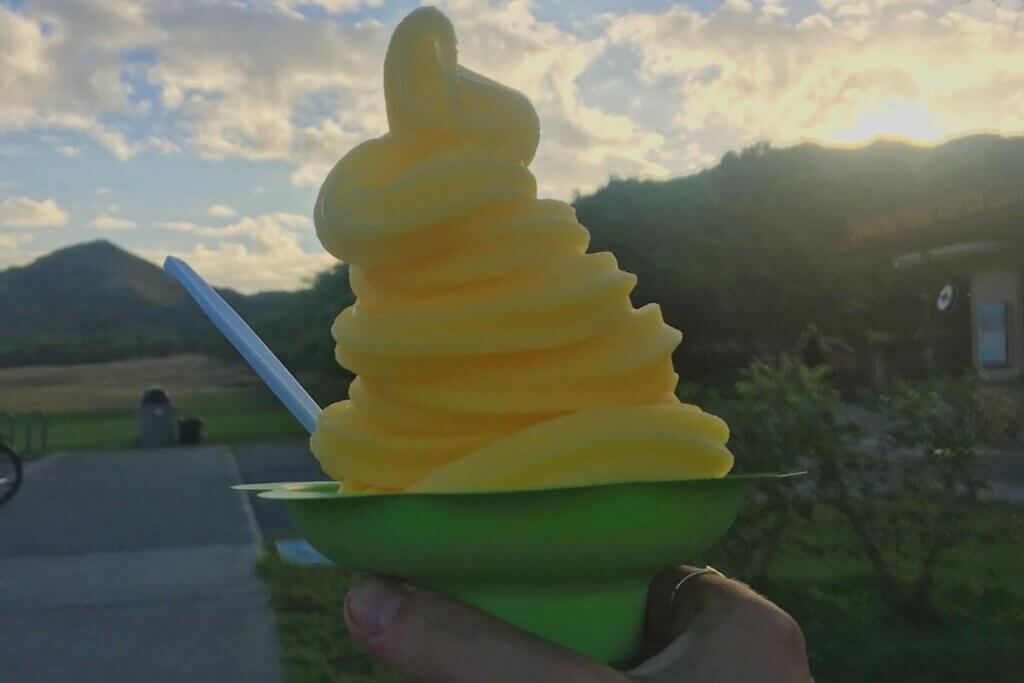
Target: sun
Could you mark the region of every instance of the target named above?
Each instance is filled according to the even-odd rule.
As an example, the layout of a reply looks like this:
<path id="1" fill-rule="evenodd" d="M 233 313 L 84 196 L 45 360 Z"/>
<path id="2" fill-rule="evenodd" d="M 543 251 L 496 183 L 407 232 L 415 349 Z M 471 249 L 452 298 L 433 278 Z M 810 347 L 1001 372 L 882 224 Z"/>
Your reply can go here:
<path id="1" fill-rule="evenodd" d="M 935 124 L 933 116 L 920 105 L 903 99 L 895 99 L 883 102 L 862 114 L 855 124 L 849 128 L 839 130 L 828 136 L 836 142 L 853 144 L 866 142 L 878 136 L 900 138 L 914 142 L 935 142 L 942 138 L 942 133 Z"/>

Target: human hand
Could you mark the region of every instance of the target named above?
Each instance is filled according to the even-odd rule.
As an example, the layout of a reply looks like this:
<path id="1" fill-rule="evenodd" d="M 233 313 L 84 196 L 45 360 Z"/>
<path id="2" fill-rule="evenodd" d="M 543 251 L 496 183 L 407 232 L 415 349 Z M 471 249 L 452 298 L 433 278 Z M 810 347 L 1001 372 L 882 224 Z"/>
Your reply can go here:
<path id="1" fill-rule="evenodd" d="M 675 593 L 676 584 L 690 569 L 681 568 L 661 573 L 649 588 L 642 663 L 626 673 L 541 639 L 446 597 L 389 579 L 371 576 L 362 580 L 348 593 L 343 614 L 348 628 L 357 641 L 388 666 L 407 679 L 429 683 L 456 683 L 486 681 L 497 683 L 628 683 L 632 681 L 658 683 L 723 683 L 755 681 L 766 683 L 812 683 L 802 633 L 794 620 L 781 609 L 742 584 L 713 573 L 693 576 Z"/>
<path id="2" fill-rule="evenodd" d="M 641 657 L 643 661 L 628 672 L 634 680 L 655 683 L 726 683 L 756 681 L 763 683 L 812 683 L 805 643 L 801 629 L 789 614 L 741 582 L 728 579 L 716 571 L 698 574 L 695 567 L 681 567 L 660 573 L 649 587 Z"/>

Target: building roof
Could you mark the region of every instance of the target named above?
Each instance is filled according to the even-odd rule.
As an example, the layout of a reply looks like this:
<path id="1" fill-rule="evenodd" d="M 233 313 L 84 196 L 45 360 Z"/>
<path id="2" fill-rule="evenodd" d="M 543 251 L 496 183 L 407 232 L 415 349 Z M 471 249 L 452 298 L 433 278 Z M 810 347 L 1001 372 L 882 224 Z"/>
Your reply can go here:
<path id="1" fill-rule="evenodd" d="M 924 204 L 911 205 L 888 213 L 849 221 L 849 238 L 847 248 L 854 251 L 881 250 L 900 254 L 933 250 L 976 251 L 984 244 L 1024 245 L 1024 179 L 972 189 Z"/>

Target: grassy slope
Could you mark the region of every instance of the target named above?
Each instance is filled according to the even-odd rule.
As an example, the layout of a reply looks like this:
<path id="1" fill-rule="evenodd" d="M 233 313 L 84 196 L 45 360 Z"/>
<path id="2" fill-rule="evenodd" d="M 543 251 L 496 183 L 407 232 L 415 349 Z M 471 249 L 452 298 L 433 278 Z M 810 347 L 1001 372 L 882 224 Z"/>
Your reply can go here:
<path id="1" fill-rule="evenodd" d="M 282 560 L 271 545 L 258 565 L 258 572 L 270 588 L 272 604 L 275 609 L 286 683 L 373 682 L 396 681 L 352 640 L 345 628 L 342 615 L 344 597 L 356 574 L 334 567 L 301 567 Z"/>
<path id="2" fill-rule="evenodd" d="M 251 388 L 188 396 L 174 397 L 174 404 L 179 417 L 195 415 L 204 420 L 202 439 L 204 443 L 219 443 L 260 440 L 303 435 L 303 428 L 267 390 L 260 388 Z M 137 412 L 132 409 L 50 413 L 49 418 L 49 450 L 110 449 L 133 447 L 137 432 Z"/>
<path id="3" fill-rule="evenodd" d="M 46 411 L 49 421 L 49 450 L 111 449 L 132 447 L 137 433 L 137 405 L 143 389 L 156 383 L 168 392 L 179 417 L 198 416 L 204 421 L 203 442 L 217 443 L 271 439 L 304 435 L 300 426 L 246 365 L 194 354 L 183 354 L 177 356 L 69 366 L 32 366 L 0 369 L 0 417 L 5 412 L 21 416 L 36 410 Z M 300 376 L 300 381 L 323 405 L 345 397 L 346 385 L 335 375 L 308 373 Z M 25 451 L 24 416 L 17 419 L 14 448 Z M 8 422 L 0 419 L 0 436 L 6 436 Z"/>
<path id="4" fill-rule="evenodd" d="M 795 525 L 786 538 L 763 592 L 794 615 L 805 631 L 815 679 L 832 683 L 878 681 L 934 683 L 942 681 L 978 681 L 1020 683 L 1024 678 L 1024 585 L 1019 578 L 1020 567 L 1024 566 L 1024 508 L 992 504 L 971 511 L 965 542 L 942 558 L 936 591 L 942 614 L 939 623 L 919 625 L 896 618 L 875 595 L 867 565 L 845 523 L 822 510 L 814 524 Z M 335 568 L 300 568 L 282 561 L 271 549 L 260 562 L 260 573 L 269 586 L 277 616 L 287 682 L 394 681 L 346 636 L 341 616 L 341 605 L 354 574 Z M 713 551 L 706 560 L 718 560 Z"/>
<path id="5" fill-rule="evenodd" d="M 937 623 L 917 624 L 895 616 L 877 597 L 867 563 L 845 522 L 824 512 L 814 524 L 792 529 L 763 591 L 792 614 L 804 628 L 816 679 L 835 683 L 859 681 L 1000 681 L 1020 683 L 1024 678 L 1024 585 L 1019 579 L 1020 566 L 1024 566 L 1024 507 L 998 504 L 979 505 L 969 516 L 963 542 L 940 559 L 936 596 L 940 617 Z"/>

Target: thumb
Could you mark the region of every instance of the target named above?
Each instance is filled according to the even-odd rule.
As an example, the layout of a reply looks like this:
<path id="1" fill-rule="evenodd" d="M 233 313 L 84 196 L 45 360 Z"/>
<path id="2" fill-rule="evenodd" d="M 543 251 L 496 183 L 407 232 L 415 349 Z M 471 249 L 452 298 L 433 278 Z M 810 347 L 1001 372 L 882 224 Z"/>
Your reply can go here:
<path id="1" fill-rule="evenodd" d="M 386 578 L 366 577 L 353 587 L 346 598 L 344 616 L 347 627 L 356 640 L 387 665 L 404 677 L 427 683 L 474 683 L 485 680 L 495 683 L 558 683 L 590 682 L 625 683 L 628 679 L 609 667 L 497 620 L 454 600 Z"/>

